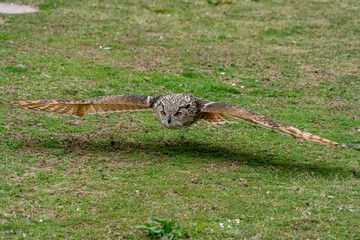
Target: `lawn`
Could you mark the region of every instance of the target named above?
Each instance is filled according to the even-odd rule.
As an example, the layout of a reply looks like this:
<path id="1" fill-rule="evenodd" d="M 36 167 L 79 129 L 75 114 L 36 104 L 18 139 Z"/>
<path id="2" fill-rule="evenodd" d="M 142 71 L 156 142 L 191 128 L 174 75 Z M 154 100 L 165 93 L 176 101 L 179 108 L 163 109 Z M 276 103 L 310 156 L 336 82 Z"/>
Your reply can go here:
<path id="1" fill-rule="evenodd" d="M 195 239 L 360 239 L 360 152 L 350 149 L 336 149 L 314 143 L 300 142 L 288 136 L 240 121 L 236 124 L 214 125 L 202 122 L 185 130 L 167 130 L 158 123 L 152 111 L 87 115 L 82 118 L 27 111 L 0 101 L 0 239 L 146 239 L 148 235 L 134 227 L 149 222 L 148 216 L 170 219 L 171 215 Z M 273 119 L 340 143 L 360 145 L 360 6 L 357 0 L 258 0 L 236 0 L 152 1 L 148 0 L 100 1 L 23 0 L 15 2 L 37 6 L 41 12 L 16 15 L 0 14 L 0 98 L 14 101 L 23 100 L 85 98 L 107 95 L 134 94 L 153 95 L 175 93 L 189 93 L 208 100 L 238 105 L 261 113 Z"/>

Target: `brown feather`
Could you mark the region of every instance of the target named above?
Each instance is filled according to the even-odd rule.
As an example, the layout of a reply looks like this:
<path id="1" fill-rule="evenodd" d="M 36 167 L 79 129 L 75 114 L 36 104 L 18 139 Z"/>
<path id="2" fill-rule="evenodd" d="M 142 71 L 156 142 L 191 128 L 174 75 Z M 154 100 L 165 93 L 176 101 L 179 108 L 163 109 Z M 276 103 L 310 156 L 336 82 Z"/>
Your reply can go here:
<path id="1" fill-rule="evenodd" d="M 113 96 L 98 97 L 80 100 L 75 100 L 71 99 L 67 100 L 48 100 L 28 101 L 24 101 L 12 102 L 13 104 L 18 106 L 22 108 L 41 111 L 51 112 L 55 112 L 63 114 L 68 114 L 81 117 L 87 114 L 110 112 L 124 111 L 129 110 L 146 110 L 151 109 L 149 97 L 141 95 L 115 95 Z"/>
<path id="2" fill-rule="evenodd" d="M 220 113 L 213 113 L 207 112 L 203 115 L 202 119 L 208 122 L 217 123 L 226 123 L 226 122 L 230 123 L 234 123 L 234 121 L 224 115 Z"/>
<path id="3" fill-rule="evenodd" d="M 201 111 L 207 113 L 219 113 L 228 115 L 248 122 L 268 128 L 290 135 L 295 138 L 317 143 L 324 144 L 335 148 L 340 147 L 352 147 L 345 144 L 341 144 L 312 134 L 298 129 L 282 123 L 270 119 L 260 114 L 241 107 L 231 105 L 227 104 L 207 102 L 202 108 Z"/>

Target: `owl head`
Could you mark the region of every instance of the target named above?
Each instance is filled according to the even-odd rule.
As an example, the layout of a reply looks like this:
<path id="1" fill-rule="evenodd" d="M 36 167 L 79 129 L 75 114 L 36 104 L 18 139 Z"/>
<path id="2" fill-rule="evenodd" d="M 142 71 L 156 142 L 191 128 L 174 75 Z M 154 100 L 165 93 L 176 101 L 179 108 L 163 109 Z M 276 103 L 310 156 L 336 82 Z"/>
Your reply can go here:
<path id="1" fill-rule="evenodd" d="M 169 108 L 165 106 L 161 105 L 160 104 L 156 110 L 156 114 L 158 119 L 161 124 L 170 129 L 179 129 L 187 126 L 186 122 L 189 116 L 189 112 L 188 111 L 187 106 L 182 106 L 175 108 Z"/>
<path id="2" fill-rule="evenodd" d="M 162 96 L 154 107 L 155 112 L 158 119 L 161 124 L 168 128 L 173 129 L 179 129 L 188 126 L 194 122 L 194 118 L 196 117 L 192 108 L 194 107 L 189 96 L 184 94 L 177 94 L 171 95 Z"/>

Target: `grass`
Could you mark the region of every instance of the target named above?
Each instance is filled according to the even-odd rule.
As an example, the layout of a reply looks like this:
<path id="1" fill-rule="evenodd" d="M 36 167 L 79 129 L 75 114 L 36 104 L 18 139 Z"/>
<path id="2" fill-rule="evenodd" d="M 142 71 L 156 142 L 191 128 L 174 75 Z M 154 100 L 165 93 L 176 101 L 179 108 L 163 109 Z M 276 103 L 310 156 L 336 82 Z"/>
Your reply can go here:
<path id="1" fill-rule="evenodd" d="M 20 110 L 0 102 L 0 238 L 59 239 L 144 239 L 147 235 L 136 229 L 136 225 L 146 223 L 151 215 L 168 220 L 174 211 L 174 218 L 195 239 L 359 239 L 360 195 L 359 152 L 347 149 L 334 149 L 311 143 L 301 143 L 279 133 L 244 123 L 221 126 L 211 125 L 203 122 L 187 131 L 169 131 L 160 126 L 151 112 L 129 112 L 86 116 L 82 119 Z M 39 7 L 40 13 L 21 15 L 0 15 L 0 99 L 21 100 L 83 98 L 117 94 L 141 94 L 150 95 L 187 92 L 209 100 L 240 105 L 280 121 L 341 143 L 359 144 L 360 58 L 359 3 L 355 0 L 333 1 L 292 1 L 282 0 L 244 1 L 213 0 L 181 1 L 59 1 L 16 1 Z"/>
<path id="2" fill-rule="evenodd" d="M 136 226 L 137 229 L 147 232 L 152 239 L 166 239 L 170 240 L 178 238 L 189 238 L 189 236 L 187 232 L 183 229 L 181 225 L 178 225 L 176 221 L 171 218 L 170 220 L 168 219 L 159 219 L 155 217 L 149 217 L 149 220 L 154 222 L 157 223 L 152 225 L 147 223 L 148 224 L 140 225 Z"/>

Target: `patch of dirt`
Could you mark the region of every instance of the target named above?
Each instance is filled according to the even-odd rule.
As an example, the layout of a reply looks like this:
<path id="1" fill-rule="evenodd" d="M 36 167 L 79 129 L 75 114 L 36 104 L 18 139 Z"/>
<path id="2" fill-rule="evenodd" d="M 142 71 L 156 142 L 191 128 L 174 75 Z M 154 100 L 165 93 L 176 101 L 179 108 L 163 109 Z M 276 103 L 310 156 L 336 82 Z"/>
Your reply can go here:
<path id="1" fill-rule="evenodd" d="M 139 47 L 135 48 L 129 49 L 123 51 L 130 53 L 134 55 L 130 61 L 126 57 L 122 62 L 120 58 L 120 66 L 127 68 L 134 69 L 141 72 L 158 71 L 167 71 L 172 68 L 174 63 L 170 60 L 173 53 L 180 51 L 174 48 L 154 47 Z"/>
<path id="2" fill-rule="evenodd" d="M 38 9 L 27 5 L 20 5 L 12 3 L 0 3 L 0 13 L 11 14 L 16 14 L 33 13 L 38 12 Z"/>

